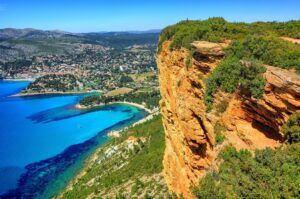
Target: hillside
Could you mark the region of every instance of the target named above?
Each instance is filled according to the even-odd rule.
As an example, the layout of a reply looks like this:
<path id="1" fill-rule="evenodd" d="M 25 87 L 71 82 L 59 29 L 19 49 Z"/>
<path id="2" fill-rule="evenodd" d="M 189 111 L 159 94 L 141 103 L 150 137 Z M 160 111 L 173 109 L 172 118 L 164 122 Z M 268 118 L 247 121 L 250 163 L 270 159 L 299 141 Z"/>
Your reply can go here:
<path id="1" fill-rule="evenodd" d="M 155 49 L 159 34 L 158 32 L 154 33 L 142 32 L 137 33 L 123 32 L 92 33 L 70 33 L 62 31 L 47 31 L 32 29 L 31 28 L 21 29 L 5 28 L 7 29 L 0 29 L 0 62 L 6 63 L 20 59 L 28 59 L 34 56 L 67 55 L 80 53 L 87 45 L 92 45 L 96 47 L 101 47 L 123 49 L 134 45 L 139 46 L 144 46 L 146 45 L 150 48 Z"/>
<path id="2" fill-rule="evenodd" d="M 256 189 L 252 198 L 277 198 L 284 197 L 297 198 L 299 181 L 294 181 L 293 186 L 283 182 L 280 192 L 270 188 L 268 197 L 263 194 L 264 190 L 260 183 L 264 182 L 266 186 L 274 186 L 268 181 L 261 181 L 262 176 L 252 177 L 249 168 L 243 165 L 253 164 L 253 175 L 258 174 L 261 169 L 269 170 L 268 177 L 279 177 L 269 163 L 263 166 L 249 155 L 258 149 L 262 151 L 256 153 L 256 158 L 260 157 L 265 161 L 280 161 L 276 164 L 283 165 L 286 160 L 287 167 L 299 167 L 299 162 L 296 155 L 299 148 L 298 144 L 291 146 L 286 141 L 287 137 L 282 127 L 292 115 L 300 112 L 300 47 L 297 43 L 289 41 L 285 38 L 300 38 L 300 21 L 279 22 L 230 23 L 221 18 L 211 18 L 204 21 L 184 21 L 164 29 L 160 36 L 157 59 L 161 95 L 162 99 L 160 103 L 166 138 L 166 146 L 163 163 L 164 167 L 164 176 L 170 190 L 187 198 L 195 198 L 194 192 L 199 198 L 244 198 L 243 191 L 252 190 L 247 184 L 253 184 L 253 190 Z M 299 122 L 289 133 L 295 137 L 299 135 Z M 277 159 L 284 152 L 292 154 L 286 159 Z M 233 165 L 237 166 L 236 173 L 227 170 Z M 230 155 L 224 156 L 218 154 L 224 151 L 229 151 Z M 292 175 L 299 175 L 298 170 L 291 169 Z M 192 188 L 198 186 L 200 181 L 200 186 L 192 193 Z M 233 150 L 247 150 L 244 152 L 237 152 Z M 201 181 L 206 174 L 205 181 Z M 224 184 L 229 186 L 220 188 Z M 289 174 L 285 172 L 286 178 Z"/>
<path id="3" fill-rule="evenodd" d="M 59 31 L 46 31 L 31 29 L 0 29 L 0 79 L 21 79 L 36 80 L 22 93 L 29 94 L 67 92 L 85 92 L 93 90 L 96 91 L 108 91 L 124 87 L 129 87 L 133 89 L 137 89 L 154 85 L 157 87 L 158 83 L 157 79 L 144 79 L 147 81 L 125 82 L 124 77 L 130 76 L 134 77 L 140 75 L 156 75 L 156 69 L 155 54 L 159 33 L 138 32 L 140 33 L 121 32 L 93 33 L 86 33 L 76 34 Z M 69 86 L 63 87 L 65 77 L 70 80 Z"/>
<path id="4" fill-rule="evenodd" d="M 162 174 L 162 159 L 165 146 L 164 139 L 163 129 L 160 116 L 155 116 L 154 118 L 146 122 L 124 130 L 119 138 L 113 138 L 107 143 L 96 151 L 87 163 L 85 169 L 79 174 L 77 178 L 72 181 L 70 185 L 58 198 L 118 198 L 158 198 L 165 197 L 169 198 L 173 195 L 169 192 Z"/>

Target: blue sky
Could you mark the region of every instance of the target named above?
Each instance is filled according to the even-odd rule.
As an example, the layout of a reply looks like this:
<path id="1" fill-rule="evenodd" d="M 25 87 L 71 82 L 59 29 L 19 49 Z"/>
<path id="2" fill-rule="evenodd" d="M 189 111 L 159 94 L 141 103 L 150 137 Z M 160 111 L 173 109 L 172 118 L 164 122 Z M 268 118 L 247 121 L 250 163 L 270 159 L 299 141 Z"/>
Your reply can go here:
<path id="1" fill-rule="evenodd" d="M 244 21 L 248 22 L 257 21 L 284 21 L 292 19 L 300 19 L 300 0 L 217 0 L 213 1 L 209 0 L 0 0 L 0 28 L 5 28 L 9 27 L 16 28 L 33 28 L 47 30 L 58 29 L 73 32 L 119 31 L 130 30 L 138 30 L 159 29 L 184 19 L 204 19 L 214 16 L 221 16 L 230 21 Z"/>

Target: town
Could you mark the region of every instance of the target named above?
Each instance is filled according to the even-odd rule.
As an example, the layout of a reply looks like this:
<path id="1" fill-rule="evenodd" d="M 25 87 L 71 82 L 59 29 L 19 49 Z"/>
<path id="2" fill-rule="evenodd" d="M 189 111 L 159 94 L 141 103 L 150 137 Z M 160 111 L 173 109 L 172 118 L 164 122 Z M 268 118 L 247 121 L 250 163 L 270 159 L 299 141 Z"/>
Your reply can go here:
<path id="1" fill-rule="evenodd" d="M 68 52 L 60 54 L 43 54 L 39 55 L 33 54 L 29 56 L 20 56 L 16 59 L 12 61 L 0 62 L 0 78 L 5 79 L 24 79 L 33 81 L 23 93 L 43 93 L 66 92 L 81 92 L 98 90 L 107 91 L 116 89 L 127 86 L 133 89 L 145 87 L 158 87 L 158 82 L 155 76 L 157 72 L 155 60 L 156 44 L 147 42 L 139 44 L 133 42 L 127 45 L 121 47 L 107 44 L 91 43 L 87 44 L 80 42 L 73 44 L 72 53 Z M 71 77 L 75 81 L 68 81 Z M 65 86 L 69 84 L 71 86 Z"/>

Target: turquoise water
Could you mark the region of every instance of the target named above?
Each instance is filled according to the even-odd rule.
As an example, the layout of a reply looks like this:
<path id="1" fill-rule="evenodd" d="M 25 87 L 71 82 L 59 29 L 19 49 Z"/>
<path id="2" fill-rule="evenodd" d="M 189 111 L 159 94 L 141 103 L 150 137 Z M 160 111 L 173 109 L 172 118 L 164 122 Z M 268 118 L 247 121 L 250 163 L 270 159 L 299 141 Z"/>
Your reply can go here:
<path id="1" fill-rule="evenodd" d="M 0 81 L 0 117 L 1 121 L 0 128 L 0 195 L 11 189 L 10 196 L 16 195 L 25 198 L 29 198 L 41 196 L 47 197 L 51 195 L 54 190 L 58 190 L 64 186 L 67 181 L 77 170 L 81 166 L 83 161 L 94 148 L 107 140 L 106 132 L 113 128 L 119 128 L 123 126 L 136 121 L 146 115 L 144 111 L 132 106 L 118 104 L 107 106 L 101 109 L 90 111 L 81 111 L 74 108 L 74 106 L 84 95 L 43 96 L 27 97 L 10 97 L 11 94 L 17 93 L 22 89 L 28 85 L 28 82 L 20 82 Z M 46 189 L 50 193 L 45 193 Z"/>

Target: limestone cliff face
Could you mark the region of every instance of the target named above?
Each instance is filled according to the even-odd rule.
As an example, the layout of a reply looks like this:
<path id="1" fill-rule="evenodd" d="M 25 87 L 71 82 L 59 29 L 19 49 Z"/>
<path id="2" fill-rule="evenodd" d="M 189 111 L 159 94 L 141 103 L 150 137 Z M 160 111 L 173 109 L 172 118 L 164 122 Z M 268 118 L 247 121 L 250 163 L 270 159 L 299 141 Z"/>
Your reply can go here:
<path id="1" fill-rule="evenodd" d="M 162 99 L 160 103 L 165 131 L 166 143 L 166 148 L 164 158 L 164 175 L 167 183 L 171 191 L 189 198 L 194 198 L 190 191 L 190 186 L 198 183 L 200 178 L 215 164 L 216 156 L 218 149 L 215 144 L 214 126 L 217 122 L 225 126 L 226 144 L 232 144 L 239 149 L 243 148 L 252 149 L 277 146 L 283 138 L 280 132 L 280 127 L 288 118 L 291 113 L 300 112 L 300 77 L 293 72 L 277 68 L 270 66 L 266 66 L 267 70 L 265 74 L 266 84 L 264 97 L 260 100 L 244 97 L 237 92 L 233 94 L 217 93 L 215 97 L 215 103 L 219 103 L 225 99 L 228 103 L 228 107 L 225 112 L 219 115 L 214 112 L 206 113 L 206 109 L 203 98 L 204 94 L 204 79 L 216 66 L 220 62 L 224 55 L 223 48 L 227 46 L 229 42 L 217 44 L 202 41 L 193 43 L 193 53 L 191 57 L 191 64 L 187 64 L 190 57 L 188 51 L 184 49 L 171 51 L 169 49 L 170 41 L 165 41 L 162 47 L 162 51 L 158 54 L 157 61 L 159 69 L 159 74 L 160 88 Z"/>

